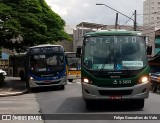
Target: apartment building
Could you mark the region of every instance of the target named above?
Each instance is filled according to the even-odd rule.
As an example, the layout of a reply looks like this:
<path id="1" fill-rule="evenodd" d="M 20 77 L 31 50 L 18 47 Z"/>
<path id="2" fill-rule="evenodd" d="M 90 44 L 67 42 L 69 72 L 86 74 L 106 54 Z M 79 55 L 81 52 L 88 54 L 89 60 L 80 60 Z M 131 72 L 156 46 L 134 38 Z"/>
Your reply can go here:
<path id="1" fill-rule="evenodd" d="M 160 28 L 160 0 L 144 0 L 143 5 L 143 16 L 144 26 L 153 26 L 156 28 L 154 29 L 159 28 Z"/>

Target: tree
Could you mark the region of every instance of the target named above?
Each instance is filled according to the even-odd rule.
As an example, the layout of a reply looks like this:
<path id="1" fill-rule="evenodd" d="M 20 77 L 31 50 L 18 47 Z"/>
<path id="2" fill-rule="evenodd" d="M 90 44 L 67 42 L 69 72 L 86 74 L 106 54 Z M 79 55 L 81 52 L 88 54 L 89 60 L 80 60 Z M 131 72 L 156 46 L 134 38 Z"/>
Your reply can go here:
<path id="1" fill-rule="evenodd" d="M 17 53 L 21 51 L 26 50 L 27 47 L 35 45 L 48 43 L 52 43 L 66 39 L 66 40 L 70 40 L 70 38 L 68 34 L 64 31 L 65 21 L 57 14 L 51 10 L 44 0 L 0 0 L 0 46 L 2 46 L 5 48 L 12 49 L 16 49 Z"/>

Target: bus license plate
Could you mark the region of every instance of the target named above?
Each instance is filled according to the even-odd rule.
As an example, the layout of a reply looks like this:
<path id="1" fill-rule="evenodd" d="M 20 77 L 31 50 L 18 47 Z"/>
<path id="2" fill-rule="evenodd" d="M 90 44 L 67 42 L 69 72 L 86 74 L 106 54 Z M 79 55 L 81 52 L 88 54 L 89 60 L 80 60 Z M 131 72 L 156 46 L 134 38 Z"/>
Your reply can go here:
<path id="1" fill-rule="evenodd" d="M 51 81 L 45 81 L 45 83 L 51 83 Z"/>
<path id="2" fill-rule="evenodd" d="M 120 96 L 109 96 L 110 99 L 117 99 L 118 100 L 123 98 Z"/>

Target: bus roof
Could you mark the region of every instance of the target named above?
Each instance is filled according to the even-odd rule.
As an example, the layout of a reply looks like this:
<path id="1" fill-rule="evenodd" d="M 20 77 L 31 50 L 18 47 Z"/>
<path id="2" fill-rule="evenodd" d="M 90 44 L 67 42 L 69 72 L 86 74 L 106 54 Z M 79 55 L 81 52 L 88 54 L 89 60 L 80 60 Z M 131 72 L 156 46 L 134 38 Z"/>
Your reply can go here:
<path id="1" fill-rule="evenodd" d="M 67 54 L 76 54 L 76 52 L 64 52 Z"/>
<path id="2" fill-rule="evenodd" d="M 29 48 L 34 48 L 43 47 L 54 46 L 58 46 L 63 47 L 61 45 L 57 45 L 47 44 L 40 44 L 42 45 L 33 46 Z"/>
<path id="3" fill-rule="evenodd" d="M 22 57 L 26 56 L 26 52 L 22 52 L 24 53 L 16 53 L 12 55 L 8 56 L 11 57 Z"/>
<path id="4" fill-rule="evenodd" d="M 41 44 L 43 45 L 39 45 L 30 47 L 29 48 L 27 52 L 27 54 L 39 54 L 54 53 L 56 52 L 59 53 L 57 52 L 61 53 L 59 52 L 64 53 L 64 49 L 63 46 L 59 45 L 45 44 Z"/>
<path id="5" fill-rule="evenodd" d="M 110 30 L 102 30 L 93 32 L 89 32 L 84 35 L 84 37 L 93 36 L 106 35 L 129 35 L 134 36 L 132 35 L 142 36 L 143 35 L 142 32 L 138 31 L 132 31 L 122 30 L 112 29 Z"/>

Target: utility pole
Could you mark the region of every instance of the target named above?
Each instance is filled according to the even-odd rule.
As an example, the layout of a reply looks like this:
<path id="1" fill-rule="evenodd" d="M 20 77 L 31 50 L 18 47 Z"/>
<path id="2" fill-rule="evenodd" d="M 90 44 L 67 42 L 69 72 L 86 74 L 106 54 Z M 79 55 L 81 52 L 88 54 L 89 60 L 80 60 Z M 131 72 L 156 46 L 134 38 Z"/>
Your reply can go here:
<path id="1" fill-rule="evenodd" d="M 98 5 L 102 5 L 107 7 L 111 9 L 124 16 L 128 18 L 133 21 L 134 25 L 134 31 L 138 30 L 137 29 L 137 25 L 136 20 L 137 22 L 136 18 L 137 14 L 136 16 L 136 9 L 134 13 L 135 17 L 133 20 L 131 17 L 130 17 L 126 15 L 121 12 L 120 12 L 117 10 L 105 4 L 95 4 Z"/>
<path id="2" fill-rule="evenodd" d="M 115 25 L 115 29 L 117 29 L 118 25 L 118 13 L 116 13 L 116 18 Z"/>
<path id="3" fill-rule="evenodd" d="M 137 11 L 135 9 L 134 16 L 134 31 L 138 30 L 137 29 Z"/>

